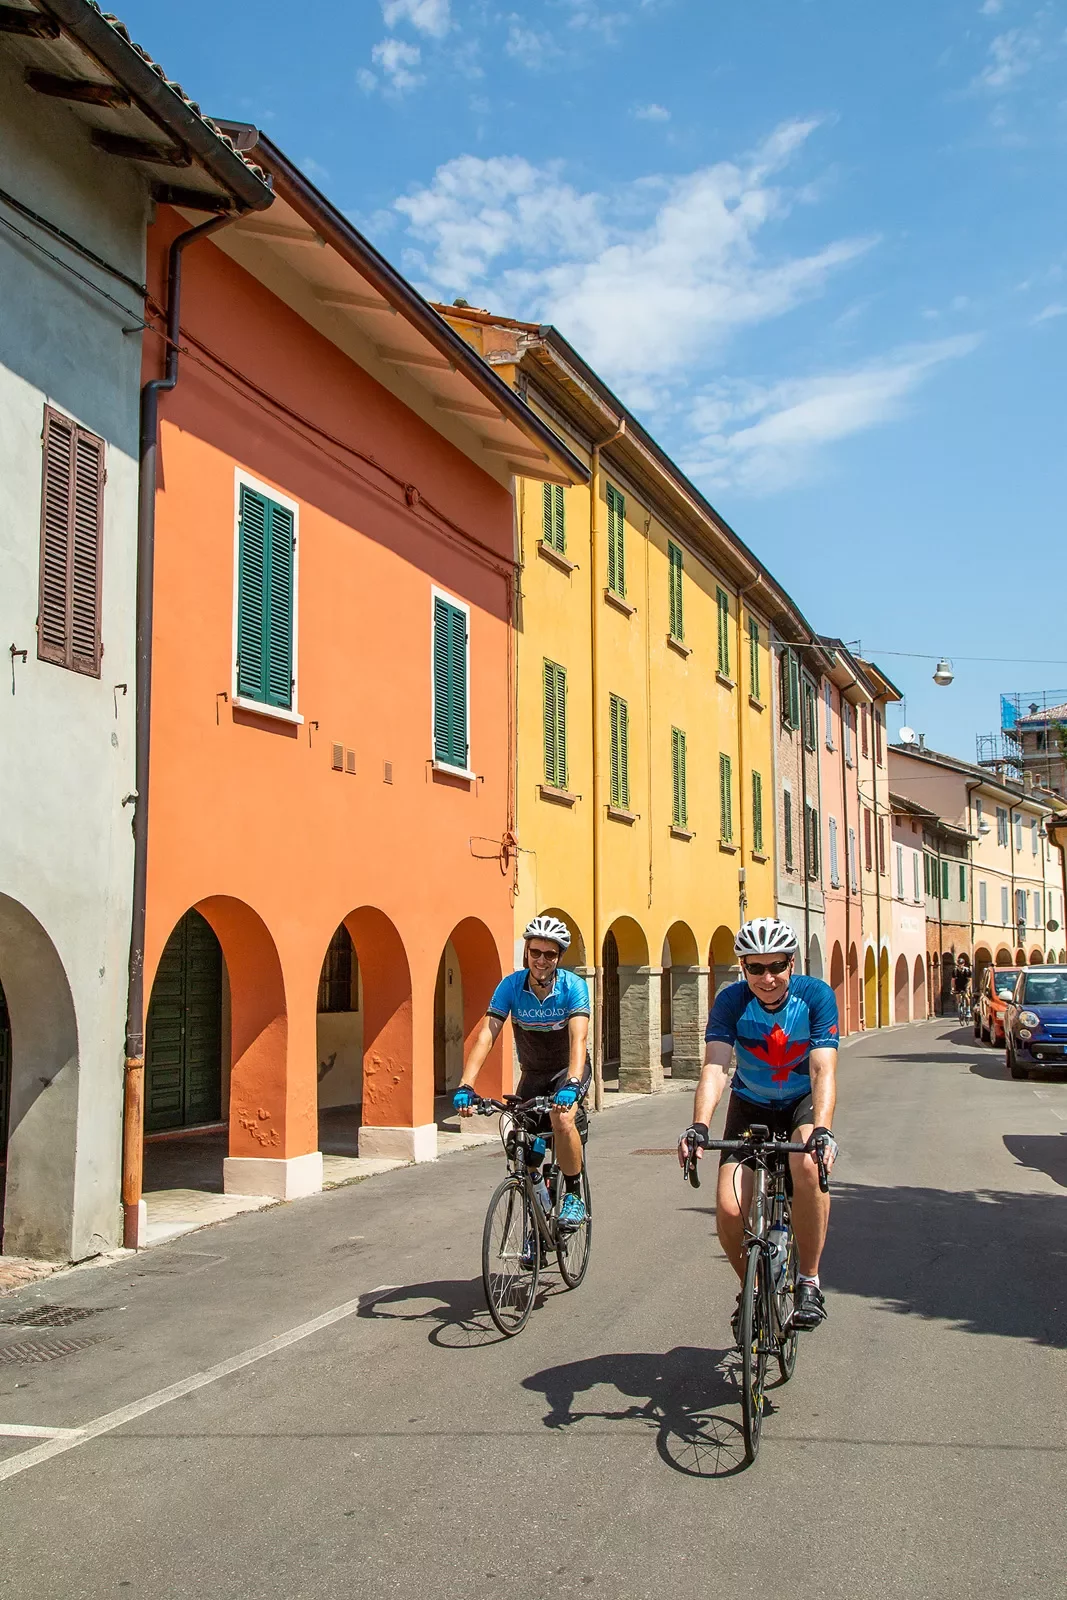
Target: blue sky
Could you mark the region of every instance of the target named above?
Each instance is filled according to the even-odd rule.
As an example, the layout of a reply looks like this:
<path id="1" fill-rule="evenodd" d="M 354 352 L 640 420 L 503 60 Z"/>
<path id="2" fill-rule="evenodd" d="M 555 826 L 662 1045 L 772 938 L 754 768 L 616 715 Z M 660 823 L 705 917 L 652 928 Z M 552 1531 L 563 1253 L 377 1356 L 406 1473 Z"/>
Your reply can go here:
<path id="1" fill-rule="evenodd" d="M 900 0 L 888 7 L 847 0 L 530 0 L 511 8 L 474 0 L 322 0 L 304 13 L 275 2 L 127 0 L 120 10 L 132 33 L 209 112 L 257 122 L 425 292 L 555 324 L 618 391 L 790 590 L 816 629 L 863 642 L 907 695 L 907 718 L 933 745 L 973 758 L 975 733 L 996 726 L 999 690 L 1067 687 L 1064 376 L 1067 366 L 1067 0 Z M 957 679 L 947 691 L 932 684 L 933 655 L 952 655 Z"/>

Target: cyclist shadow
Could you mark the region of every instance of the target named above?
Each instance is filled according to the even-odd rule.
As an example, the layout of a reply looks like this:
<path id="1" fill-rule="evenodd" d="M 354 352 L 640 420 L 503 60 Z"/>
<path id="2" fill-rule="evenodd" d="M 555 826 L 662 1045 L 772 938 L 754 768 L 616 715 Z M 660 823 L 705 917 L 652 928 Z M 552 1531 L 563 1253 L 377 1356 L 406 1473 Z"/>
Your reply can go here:
<path id="1" fill-rule="evenodd" d="M 656 1431 L 656 1450 L 667 1467 L 689 1477 L 722 1478 L 734 1475 L 746 1467 L 740 1415 L 729 1415 L 724 1408 L 740 1406 L 740 1365 L 736 1349 L 714 1351 L 683 1346 L 666 1352 L 609 1354 L 545 1369 L 523 1380 L 524 1388 L 543 1393 L 550 1407 L 543 1424 L 550 1429 L 564 1429 L 588 1419 L 643 1422 Z M 607 1385 L 636 1402 L 621 1409 L 574 1410 L 575 1397 L 600 1385 Z M 775 1410 L 768 1393 L 765 1416 Z"/>
<path id="2" fill-rule="evenodd" d="M 428 1340 L 437 1347 L 452 1349 L 474 1348 L 494 1342 L 502 1342 L 505 1338 L 494 1325 L 486 1307 L 483 1283 L 480 1276 L 470 1280 L 438 1280 L 374 1291 L 361 1297 L 358 1317 L 429 1325 Z M 559 1291 L 553 1283 L 539 1284 L 535 1308 L 540 1307 L 548 1296 Z"/>

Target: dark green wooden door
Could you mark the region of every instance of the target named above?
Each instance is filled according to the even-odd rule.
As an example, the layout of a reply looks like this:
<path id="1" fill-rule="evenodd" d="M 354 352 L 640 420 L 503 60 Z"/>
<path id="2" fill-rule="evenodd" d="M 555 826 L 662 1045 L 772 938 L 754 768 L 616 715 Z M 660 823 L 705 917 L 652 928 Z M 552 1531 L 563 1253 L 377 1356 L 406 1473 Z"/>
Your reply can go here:
<path id="1" fill-rule="evenodd" d="M 0 1163 L 5 1162 L 9 1128 L 9 1113 L 11 1088 L 12 1050 L 10 1024 L 6 1001 L 2 987 L 0 987 Z"/>
<path id="2" fill-rule="evenodd" d="M 219 1121 L 221 1116 L 221 1032 L 222 954 L 217 938 L 203 916 L 190 910 L 175 927 L 161 958 L 153 986 L 146 1027 L 146 1132 L 153 1132 Z"/>

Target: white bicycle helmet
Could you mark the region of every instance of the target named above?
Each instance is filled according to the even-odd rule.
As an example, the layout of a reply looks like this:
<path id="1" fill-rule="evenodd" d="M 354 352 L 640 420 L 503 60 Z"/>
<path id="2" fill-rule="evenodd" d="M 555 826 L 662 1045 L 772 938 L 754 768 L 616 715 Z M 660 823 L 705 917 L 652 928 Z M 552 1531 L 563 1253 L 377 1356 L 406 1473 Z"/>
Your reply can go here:
<path id="1" fill-rule="evenodd" d="M 525 928 L 523 937 L 526 942 L 535 937 L 554 942 L 559 945 L 561 953 L 568 949 L 571 939 L 571 935 L 565 923 L 550 915 L 538 915 L 533 918 Z"/>
<path id="2" fill-rule="evenodd" d="M 799 941 L 793 929 L 780 920 L 770 917 L 752 919 L 741 926 L 734 942 L 734 952 L 740 957 L 771 954 L 794 955 L 799 947 Z"/>

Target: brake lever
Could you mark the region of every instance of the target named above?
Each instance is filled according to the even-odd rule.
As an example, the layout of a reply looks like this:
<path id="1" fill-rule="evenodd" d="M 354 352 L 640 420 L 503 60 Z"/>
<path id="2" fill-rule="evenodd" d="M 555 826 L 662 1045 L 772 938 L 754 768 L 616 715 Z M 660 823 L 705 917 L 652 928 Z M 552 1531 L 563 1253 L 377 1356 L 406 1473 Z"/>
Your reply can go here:
<path id="1" fill-rule="evenodd" d="M 815 1151 L 818 1173 L 819 1188 L 822 1193 L 828 1193 L 829 1187 L 828 1177 L 825 1166 L 821 1150 L 817 1147 Z"/>
<path id="2" fill-rule="evenodd" d="M 683 1177 L 688 1180 L 692 1187 L 697 1190 L 700 1186 L 700 1180 L 698 1168 L 698 1159 L 695 1145 L 689 1143 L 688 1148 L 689 1152 L 686 1158 L 683 1168 Z"/>

